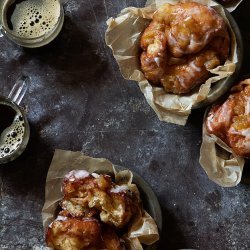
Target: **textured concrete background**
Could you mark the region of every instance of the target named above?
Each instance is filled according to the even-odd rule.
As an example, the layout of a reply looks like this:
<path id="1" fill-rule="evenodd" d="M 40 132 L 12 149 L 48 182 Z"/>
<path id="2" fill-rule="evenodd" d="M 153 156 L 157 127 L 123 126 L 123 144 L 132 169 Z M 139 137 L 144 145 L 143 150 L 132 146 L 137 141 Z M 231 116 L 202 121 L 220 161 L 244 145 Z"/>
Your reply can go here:
<path id="1" fill-rule="evenodd" d="M 160 249 L 194 248 L 199 249 L 250 249 L 250 186 L 241 184 L 234 188 L 222 188 L 209 181 L 198 162 L 201 139 L 201 124 L 204 110 L 194 111 L 185 127 L 160 122 L 145 100 L 138 87 L 135 83 L 123 79 L 110 50 L 106 46 L 104 42 L 105 21 L 109 17 L 117 15 L 121 9 L 131 5 L 141 7 L 146 3 L 142 0 L 70 0 L 65 7 L 66 16 L 64 28 L 58 38 L 48 46 L 38 49 L 24 49 L 14 44 L 5 37 L 0 37 L 0 93 L 7 95 L 19 74 L 27 74 L 33 79 L 23 103 L 27 110 L 31 129 L 30 142 L 24 154 L 17 160 L 0 168 L 0 249 L 31 249 L 35 246 L 40 247 L 44 246 L 43 230 L 41 220 L 41 211 L 44 200 L 44 187 L 46 175 L 55 148 L 82 151 L 91 156 L 107 158 L 116 164 L 130 168 L 142 176 L 152 187 L 159 199 L 163 211 L 164 227 Z M 250 73 L 250 2 L 245 0 L 234 14 L 242 32 L 245 46 L 245 57 L 242 74 Z M 244 173 L 244 177 L 249 177 L 249 170 Z"/>

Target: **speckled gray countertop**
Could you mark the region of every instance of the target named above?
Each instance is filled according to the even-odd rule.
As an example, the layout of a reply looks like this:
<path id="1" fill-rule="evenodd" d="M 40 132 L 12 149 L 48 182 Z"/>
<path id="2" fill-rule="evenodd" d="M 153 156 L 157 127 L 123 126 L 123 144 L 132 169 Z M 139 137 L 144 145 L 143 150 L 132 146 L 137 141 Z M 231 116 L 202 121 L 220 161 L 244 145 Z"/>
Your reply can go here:
<path id="1" fill-rule="evenodd" d="M 19 74 L 27 74 L 33 79 L 22 105 L 27 109 L 31 130 L 31 138 L 25 153 L 15 161 L 0 167 L 0 249 L 30 249 L 44 246 L 41 212 L 44 200 L 44 188 L 46 175 L 55 148 L 81 151 L 93 157 L 104 157 L 119 165 L 130 168 L 142 176 L 152 187 L 159 199 L 162 208 L 164 224 L 160 249 L 194 248 L 199 249 L 250 249 L 250 186 L 241 184 L 234 188 L 222 188 L 209 181 L 198 162 L 201 139 L 201 126 L 204 109 L 193 112 L 185 127 L 160 122 L 145 100 L 137 85 L 123 79 L 110 50 L 105 44 L 104 39 L 107 18 L 118 14 L 121 9 L 128 6 L 142 7 L 146 2 L 142 0 L 131 1 L 119 0 L 70 0 L 65 7 L 66 17 L 62 33 L 50 45 L 39 49 L 24 49 L 14 44 L 5 37 L 0 37 L 0 93 L 7 95 Z M 245 0 L 233 14 L 242 32 L 245 48 L 245 57 L 241 74 L 250 73 L 250 2 Z M 249 177 L 249 163 L 243 175 Z"/>

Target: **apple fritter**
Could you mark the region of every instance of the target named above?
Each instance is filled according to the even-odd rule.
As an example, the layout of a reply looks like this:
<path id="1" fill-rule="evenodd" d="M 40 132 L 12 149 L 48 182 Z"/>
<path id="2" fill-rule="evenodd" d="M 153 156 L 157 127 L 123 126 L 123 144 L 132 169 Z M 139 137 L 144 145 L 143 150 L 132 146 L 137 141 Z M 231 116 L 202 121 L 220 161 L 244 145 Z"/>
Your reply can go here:
<path id="1" fill-rule="evenodd" d="M 225 33 L 227 33 L 227 28 L 225 23 L 222 17 L 212 8 L 198 3 L 192 2 L 181 2 L 173 5 L 166 4 L 159 8 L 154 15 L 153 20 L 157 22 L 165 24 L 165 32 L 167 39 L 167 44 L 169 49 L 174 57 L 181 57 L 184 55 L 197 53 L 207 46 L 211 40 L 215 37 L 225 36 Z"/>
<path id="2" fill-rule="evenodd" d="M 175 4 L 166 4 L 160 7 L 155 13 L 152 21 L 141 36 L 140 44 L 142 51 L 140 57 L 141 68 L 147 80 L 151 83 L 155 85 L 163 86 L 167 93 L 184 94 L 189 92 L 196 86 L 206 81 L 211 75 L 210 70 L 224 63 L 228 57 L 230 46 L 230 39 L 226 24 L 222 17 L 212 8 L 195 2 L 182 2 Z M 178 62 L 173 65 L 170 61 L 174 61 Z"/>
<path id="3" fill-rule="evenodd" d="M 206 127 L 208 132 L 215 135 L 225 142 L 229 146 L 230 146 L 235 153 L 240 156 L 250 158 L 250 78 L 239 83 L 237 86 L 232 89 L 232 93 L 226 101 L 220 105 L 216 105 L 212 107 L 206 119 Z"/>

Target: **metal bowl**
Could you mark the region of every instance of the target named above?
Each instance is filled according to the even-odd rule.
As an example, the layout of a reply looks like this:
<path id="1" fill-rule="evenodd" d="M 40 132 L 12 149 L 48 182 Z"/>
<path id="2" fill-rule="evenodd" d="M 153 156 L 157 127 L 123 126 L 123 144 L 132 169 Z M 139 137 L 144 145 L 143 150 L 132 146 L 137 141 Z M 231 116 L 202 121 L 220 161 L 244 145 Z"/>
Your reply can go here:
<path id="1" fill-rule="evenodd" d="M 115 169 L 118 171 L 128 170 L 132 172 L 133 176 L 133 178 L 132 183 L 136 184 L 138 189 L 140 193 L 140 195 L 143 205 L 143 207 L 147 212 L 155 221 L 157 225 L 159 233 L 161 236 L 162 228 L 162 213 L 160 205 L 156 196 L 149 184 L 141 177 L 139 175 L 127 168 L 115 165 Z M 159 241 L 149 246 L 144 246 L 143 250 L 154 250 L 158 249 L 158 247 Z M 108 174 L 113 177 L 113 172 L 99 171 L 95 171 L 96 173 L 101 174 Z M 58 203 L 55 213 L 55 217 L 61 210 L 61 208 Z"/>
<path id="2" fill-rule="evenodd" d="M 243 43 L 241 34 L 238 26 L 232 15 L 221 5 L 224 9 L 227 19 L 228 19 L 236 38 L 237 46 L 237 50 L 238 62 L 236 66 L 235 72 L 231 75 L 225 78 L 220 80 L 212 85 L 211 89 L 206 99 L 194 105 L 192 108 L 193 109 L 201 108 L 208 105 L 213 103 L 216 101 L 227 92 L 230 90 L 233 85 L 237 82 L 240 71 L 242 65 L 243 57 Z"/>

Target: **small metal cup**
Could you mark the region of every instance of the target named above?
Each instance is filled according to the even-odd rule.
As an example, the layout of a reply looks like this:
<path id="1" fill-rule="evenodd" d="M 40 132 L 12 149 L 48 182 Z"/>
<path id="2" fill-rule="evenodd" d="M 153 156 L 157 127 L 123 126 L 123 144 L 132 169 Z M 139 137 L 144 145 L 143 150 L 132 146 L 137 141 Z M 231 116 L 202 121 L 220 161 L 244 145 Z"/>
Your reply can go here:
<path id="1" fill-rule="evenodd" d="M 15 150 L 11 150 L 7 153 L 3 155 L 2 151 L 4 150 L 3 146 L 5 142 L 4 143 L 6 135 L 7 136 L 5 132 L 7 128 L 0 134 L 0 165 L 8 162 L 12 161 L 22 154 L 26 147 L 28 143 L 30 135 L 30 131 L 29 124 L 27 118 L 25 114 L 21 109 L 19 105 L 21 102 L 27 90 L 29 81 L 29 78 L 25 77 L 21 77 L 16 83 L 12 89 L 8 97 L 6 98 L 7 97 L 0 96 L 0 103 L 1 105 L 5 105 L 13 109 L 16 113 L 14 120 L 19 119 L 22 124 L 23 134 L 22 132 L 22 137 L 16 147 Z M 4 120 L 4 117 L 0 118 Z"/>

